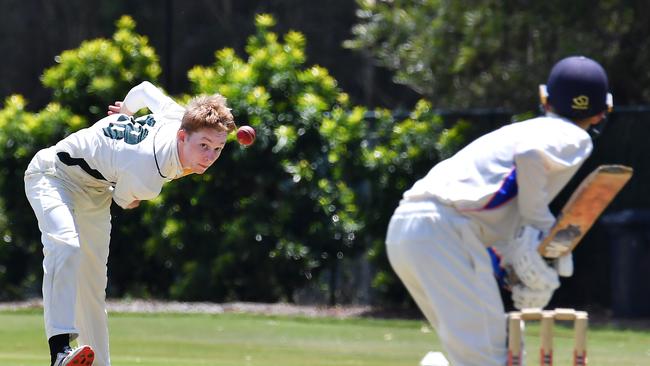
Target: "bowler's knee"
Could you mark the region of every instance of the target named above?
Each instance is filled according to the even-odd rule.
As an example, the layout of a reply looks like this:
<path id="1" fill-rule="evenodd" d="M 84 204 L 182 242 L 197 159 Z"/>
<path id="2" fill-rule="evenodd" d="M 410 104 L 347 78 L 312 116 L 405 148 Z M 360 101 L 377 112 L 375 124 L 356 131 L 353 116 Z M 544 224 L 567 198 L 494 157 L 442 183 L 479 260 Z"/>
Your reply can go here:
<path id="1" fill-rule="evenodd" d="M 67 233 L 61 233 L 57 234 L 47 233 L 43 235 L 44 253 L 46 256 L 55 253 L 59 261 L 69 261 L 67 260 L 76 261 L 80 254 L 80 249 L 79 234 L 72 232 Z"/>

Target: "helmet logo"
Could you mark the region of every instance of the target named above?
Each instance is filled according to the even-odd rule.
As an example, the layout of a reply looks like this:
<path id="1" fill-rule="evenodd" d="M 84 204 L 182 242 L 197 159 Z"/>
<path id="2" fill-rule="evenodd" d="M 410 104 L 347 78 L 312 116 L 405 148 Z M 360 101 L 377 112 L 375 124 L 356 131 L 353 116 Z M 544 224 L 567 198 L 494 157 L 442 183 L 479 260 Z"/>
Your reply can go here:
<path id="1" fill-rule="evenodd" d="M 577 110 L 587 110 L 589 107 L 589 97 L 585 95 L 581 95 L 572 99 L 572 109 Z"/>

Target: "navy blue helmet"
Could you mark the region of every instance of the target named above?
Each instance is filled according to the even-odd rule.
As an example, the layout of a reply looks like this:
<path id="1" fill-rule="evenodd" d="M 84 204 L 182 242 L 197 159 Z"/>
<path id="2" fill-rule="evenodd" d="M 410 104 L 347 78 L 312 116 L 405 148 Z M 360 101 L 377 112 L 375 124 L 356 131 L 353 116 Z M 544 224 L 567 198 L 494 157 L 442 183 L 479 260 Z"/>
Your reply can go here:
<path id="1" fill-rule="evenodd" d="M 546 97 L 547 102 L 553 107 L 556 113 L 565 117 L 576 120 L 583 119 L 612 109 L 612 96 L 608 92 L 608 80 L 606 72 L 600 64 L 593 60 L 583 56 L 572 56 L 563 59 L 555 64 L 551 71 L 545 89 L 542 85 L 542 98 Z"/>

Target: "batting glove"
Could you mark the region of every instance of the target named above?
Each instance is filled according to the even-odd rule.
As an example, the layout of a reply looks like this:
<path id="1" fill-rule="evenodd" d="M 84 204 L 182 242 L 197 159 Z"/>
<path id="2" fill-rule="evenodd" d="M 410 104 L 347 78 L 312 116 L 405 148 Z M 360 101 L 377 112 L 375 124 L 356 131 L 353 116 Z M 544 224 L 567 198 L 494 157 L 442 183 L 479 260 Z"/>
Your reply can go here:
<path id="1" fill-rule="evenodd" d="M 554 292 L 554 289 L 549 289 L 535 290 L 523 285 L 512 286 L 512 298 L 514 307 L 520 310 L 526 308 L 544 308 L 550 301 Z"/>
<path id="2" fill-rule="evenodd" d="M 537 250 L 539 244 L 541 240 L 541 231 L 530 226 L 523 226 L 517 234 L 516 238 L 506 245 L 503 252 L 503 262 L 506 268 L 511 268 L 518 279 L 524 286 L 534 290 L 554 290 L 560 286 L 558 275 L 555 269 L 549 266 Z M 515 283 L 510 285 L 517 285 Z"/>
<path id="3" fill-rule="evenodd" d="M 559 276 L 564 277 L 572 277 L 574 270 L 573 257 L 571 251 L 569 253 L 554 260 L 554 266 Z"/>

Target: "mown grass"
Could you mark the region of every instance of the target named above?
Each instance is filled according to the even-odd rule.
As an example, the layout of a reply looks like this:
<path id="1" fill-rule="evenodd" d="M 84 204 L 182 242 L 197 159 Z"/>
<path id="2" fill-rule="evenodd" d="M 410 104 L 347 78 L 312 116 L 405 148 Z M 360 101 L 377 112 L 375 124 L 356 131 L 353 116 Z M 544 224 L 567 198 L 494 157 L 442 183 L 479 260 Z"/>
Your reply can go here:
<path id="1" fill-rule="evenodd" d="M 114 366 L 157 365 L 192 366 L 196 365 L 297 366 L 353 366 L 416 366 L 427 351 L 441 350 L 436 336 L 424 322 L 415 320 L 341 319 L 267 316 L 244 314 L 203 315 L 199 314 L 134 314 L 119 313 L 110 315 L 112 362 Z M 0 366 L 42 366 L 48 364 L 48 354 L 40 311 L 0 311 Z M 622 330 L 605 327 L 594 327 L 589 331 L 589 360 L 591 365 L 650 365 L 650 330 Z M 555 357 L 557 365 L 569 365 L 571 360 L 572 331 L 568 326 L 560 324 L 555 331 Z M 538 326 L 530 325 L 527 330 L 528 365 L 537 364 Z"/>

